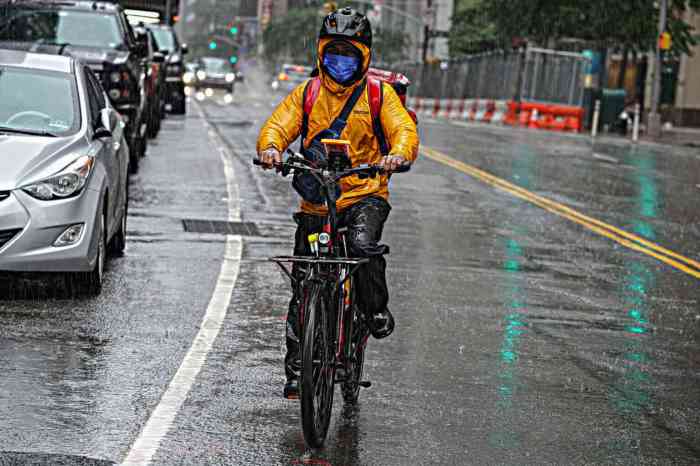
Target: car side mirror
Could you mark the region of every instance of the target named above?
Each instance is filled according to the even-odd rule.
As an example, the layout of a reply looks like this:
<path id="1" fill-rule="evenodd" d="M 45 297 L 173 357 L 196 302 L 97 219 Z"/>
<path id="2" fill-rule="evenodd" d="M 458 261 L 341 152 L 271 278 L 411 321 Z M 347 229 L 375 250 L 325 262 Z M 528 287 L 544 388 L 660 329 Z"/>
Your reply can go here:
<path id="1" fill-rule="evenodd" d="M 153 62 L 156 63 L 163 63 L 165 60 L 165 56 L 163 53 L 159 52 L 155 52 L 153 55 Z"/>
<path id="2" fill-rule="evenodd" d="M 112 132 L 116 126 L 117 122 L 117 118 L 113 111 L 108 108 L 103 108 L 100 113 L 100 121 L 96 126 L 94 130 L 93 139 L 99 139 L 103 138 L 112 137 Z"/>
<path id="3" fill-rule="evenodd" d="M 184 55 L 188 53 L 188 45 L 186 44 L 181 44 L 181 53 Z"/>

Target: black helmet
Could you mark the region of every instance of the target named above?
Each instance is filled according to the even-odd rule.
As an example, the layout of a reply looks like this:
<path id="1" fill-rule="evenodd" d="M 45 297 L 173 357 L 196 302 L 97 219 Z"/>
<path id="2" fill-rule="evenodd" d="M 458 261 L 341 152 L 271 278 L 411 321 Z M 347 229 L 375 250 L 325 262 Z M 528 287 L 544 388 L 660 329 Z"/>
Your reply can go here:
<path id="1" fill-rule="evenodd" d="M 372 33 L 370 23 L 366 17 L 349 7 L 345 7 L 328 15 L 324 20 L 319 34 L 319 38 L 334 37 L 355 40 L 371 48 L 372 44 Z"/>

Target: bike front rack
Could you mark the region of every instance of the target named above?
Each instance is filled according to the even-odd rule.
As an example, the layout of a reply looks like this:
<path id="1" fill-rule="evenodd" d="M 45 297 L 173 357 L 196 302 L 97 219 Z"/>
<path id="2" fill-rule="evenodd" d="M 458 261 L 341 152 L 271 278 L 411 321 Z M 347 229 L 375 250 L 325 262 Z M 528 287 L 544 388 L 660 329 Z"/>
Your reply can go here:
<path id="1" fill-rule="evenodd" d="M 310 256 L 276 256 L 268 259 L 268 260 L 277 264 L 294 285 L 296 284 L 296 280 L 288 269 L 284 264 L 291 263 L 316 264 L 339 265 L 347 265 L 352 266 L 348 274 L 343 281 L 337 285 L 343 285 L 345 281 L 349 279 L 359 268 L 361 266 L 369 262 L 369 258 L 330 258 Z"/>

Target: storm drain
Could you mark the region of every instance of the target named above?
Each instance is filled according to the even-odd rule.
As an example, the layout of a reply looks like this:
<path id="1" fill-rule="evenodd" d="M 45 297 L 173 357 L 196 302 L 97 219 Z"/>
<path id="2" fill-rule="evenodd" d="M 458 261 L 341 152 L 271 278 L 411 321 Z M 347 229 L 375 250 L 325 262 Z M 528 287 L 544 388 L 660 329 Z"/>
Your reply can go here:
<path id="1" fill-rule="evenodd" d="M 251 222 L 235 222 L 211 220 L 184 219 L 182 220 L 185 232 L 197 233 L 252 236 L 262 236 L 256 224 Z"/>

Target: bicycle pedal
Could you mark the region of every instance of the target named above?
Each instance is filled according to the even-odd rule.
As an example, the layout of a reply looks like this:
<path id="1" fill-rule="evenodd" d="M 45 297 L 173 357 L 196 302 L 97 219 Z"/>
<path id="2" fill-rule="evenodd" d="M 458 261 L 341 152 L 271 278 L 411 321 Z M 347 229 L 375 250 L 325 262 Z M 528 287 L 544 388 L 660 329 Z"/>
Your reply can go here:
<path id="1" fill-rule="evenodd" d="M 363 381 L 359 382 L 359 385 L 364 388 L 368 388 L 371 387 L 372 383 L 369 381 Z"/>

